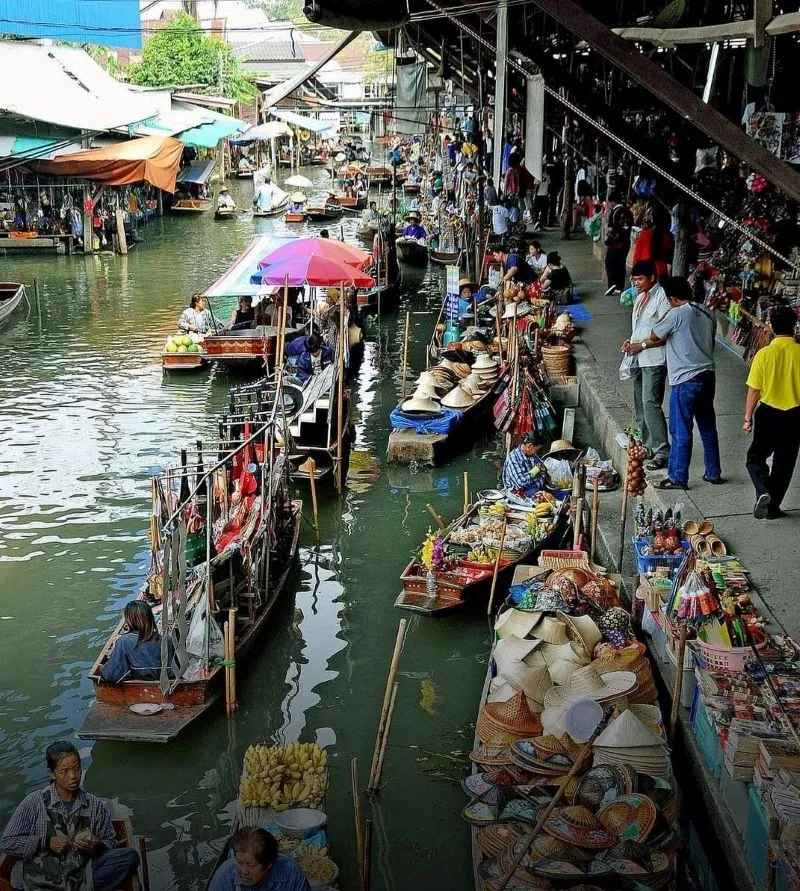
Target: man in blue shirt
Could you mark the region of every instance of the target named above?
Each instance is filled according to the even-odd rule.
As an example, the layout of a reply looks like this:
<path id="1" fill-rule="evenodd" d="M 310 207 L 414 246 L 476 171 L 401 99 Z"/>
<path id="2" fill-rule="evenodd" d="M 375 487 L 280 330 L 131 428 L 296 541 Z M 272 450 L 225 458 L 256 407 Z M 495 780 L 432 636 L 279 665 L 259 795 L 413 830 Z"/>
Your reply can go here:
<path id="1" fill-rule="evenodd" d="M 502 282 L 512 281 L 524 284 L 529 284 L 534 280 L 535 276 L 533 271 L 530 266 L 526 263 L 521 254 L 503 247 L 494 251 L 494 261 L 502 264 L 503 273 Z"/>
<path id="2" fill-rule="evenodd" d="M 209 886 L 209 891 L 239 891 L 245 887 L 255 891 L 311 891 L 311 886 L 295 860 L 279 853 L 276 838 L 262 828 L 245 827 L 236 832 L 233 843 L 233 858 L 227 860 L 215 873 Z"/>
<path id="3" fill-rule="evenodd" d="M 296 378 L 298 383 L 305 383 L 308 379 L 321 373 L 323 369 L 332 364 L 334 360 L 334 351 L 328 344 L 323 344 L 321 338 L 316 334 L 311 334 L 305 340 L 304 349 L 298 359 L 296 369 Z"/>
<path id="4" fill-rule="evenodd" d="M 502 481 L 504 489 L 517 491 L 527 496 L 532 495 L 541 490 L 546 486 L 548 478 L 545 464 L 537 455 L 539 447 L 536 434 L 531 432 L 525 435 L 520 445 L 511 451 L 503 464 L 502 475 Z"/>

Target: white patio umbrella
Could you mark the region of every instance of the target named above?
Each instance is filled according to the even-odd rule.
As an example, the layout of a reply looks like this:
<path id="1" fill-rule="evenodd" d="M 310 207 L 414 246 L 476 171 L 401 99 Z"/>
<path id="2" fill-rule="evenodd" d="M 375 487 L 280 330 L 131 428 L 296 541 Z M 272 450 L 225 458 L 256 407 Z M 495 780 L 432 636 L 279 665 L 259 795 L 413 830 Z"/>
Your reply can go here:
<path id="1" fill-rule="evenodd" d="M 313 188 L 313 184 L 307 177 L 300 175 L 293 175 L 285 180 L 285 185 L 297 188 Z"/>

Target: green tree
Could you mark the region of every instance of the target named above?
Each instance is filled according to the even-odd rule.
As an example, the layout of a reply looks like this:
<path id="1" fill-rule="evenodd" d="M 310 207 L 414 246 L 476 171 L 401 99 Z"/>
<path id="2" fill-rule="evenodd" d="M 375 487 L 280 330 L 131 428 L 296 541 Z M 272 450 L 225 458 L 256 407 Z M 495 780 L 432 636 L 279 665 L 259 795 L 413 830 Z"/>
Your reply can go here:
<path id="1" fill-rule="evenodd" d="M 262 10 L 270 21 L 289 21 L 297 23 L 307 22 L 302 12 L 304 4 L 303 0 L 245 0 L 248 6 Z"/>
<path id="2" fill-rule="evenodd" d="M 229 45 L 207 36 L 193 19 L 185 13 L 180 13 L 171 19 L 167 26 L 152 36 L 143 47 L 141 61 L 131 66 L 128 72 L 131 82 L 138 85 L 155 87 L 162 86 L 201 85 L 204 91 L 223 95 L 238 101 L 245 101 L 254 95 L 255 91 Z"/>

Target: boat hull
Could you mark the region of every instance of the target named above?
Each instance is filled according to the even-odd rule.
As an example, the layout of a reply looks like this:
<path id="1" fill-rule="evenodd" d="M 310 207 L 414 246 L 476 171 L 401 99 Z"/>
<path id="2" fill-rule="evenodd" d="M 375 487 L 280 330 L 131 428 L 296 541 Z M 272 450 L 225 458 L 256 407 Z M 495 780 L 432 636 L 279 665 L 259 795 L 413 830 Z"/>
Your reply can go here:
<path id="1" fill-rule="evenodd" d="M 427 265 L 428 261 L 428 247 L 414 240 L 405 240 L 402 238 L 398 238 L 396 244 L 400 259 L 407 264 L 421 267 Z"/>
<path id="2" fill-rule="evenodd" d="M 284 213 L 288 202 L 285 201 L 280 204 L 267 211 L 253 210 L 253 218 L 265 217 L 273 217 L 281 215 Z"/>
<path id="3" fill-rule="evenodd" d="M 212 206 L 212 201 L 209 199 L 185 199 L 174 202 L 170 208 L 170 213 L 202 213 L 208 211 Z"/>
<path id="4" fill-rule="evenodd" d="M 459 261 L 461 255 L 460 251 L 451 252 L 437 251 L 429 248 L 429 259 L 435 263 L 445 265 L 456 265 Z"/>
<path id="5" fill-rule="evenodd" d="M 195 371 L 207 366 L 208 362 L 204 354 L 188 353 L 181 354 L 164 352 L 162 355 L 162 368 L 166 371 Z"/>
<path id="6" fill-rule="evenodd" d="M 25 288 L 23 284 L 17 283 L 8 283 L 4 282 L 0 284 L 0 326 L 10 316 L 19 305 L 25 294 Z"/>
<path id="7" fill-rule="evenodd" d="M 235 218 L 237 214 L 236 210 L 223 211 L 218 209 L 214 215 L 215 220 L 227 220 Z"/>
<path id="8" fill-rule="evenodd" d="M 335 205 L 330 205 L 320 208 L 307 208 L 305 216 L 312 221 L 325 221 L 337 219 L 342 216 L 343 211 L 341 206 Z"/>
<path id="9" fill-rule="evenodd" d="M 284 219 L 286 223 L 303 223 L 305 220 L 305 213 L 292 213 L 288 212 L 284 214 Z"/>

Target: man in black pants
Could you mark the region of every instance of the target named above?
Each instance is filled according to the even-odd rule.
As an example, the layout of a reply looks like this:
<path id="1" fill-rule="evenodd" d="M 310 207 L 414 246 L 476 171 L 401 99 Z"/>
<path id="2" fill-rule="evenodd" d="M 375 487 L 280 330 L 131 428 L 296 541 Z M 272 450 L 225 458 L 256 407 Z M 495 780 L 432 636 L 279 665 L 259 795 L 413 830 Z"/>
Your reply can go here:
<path id="1" fill-rule="evenodd" d="M 607 236 L 605 240 L 606 248 L 604 262 L 607 282 L 609 287 L 605 294 L 607 296 L 624 291 L 626 286 L 626 261 L 631 242 L 631 229 L 633 221 L 631 212 L 622 201 L 619 191 L 612 191 L 608 196 L 608 202 L 611 207 L 608 218 Z"/>
<path id="2" fill-rule="evenodd" d="M 747 454 L 746 466 L 755 488 L 757 498 L 754 509 L 754 516 L 759 519 L 776 519 L 786 514 L 779 508 L 791 481 L 800 448 L 800 346 L 793 335 L 798 318 L 789 306 L 777 306 L 770 312 L 770 325 L 775 336 L 771 343 L 756 354 L 747 381 L 748 388 L 743 429 L 747 433 L 753 433 L 753 440 Z M 772 469 L 766 464 L 771 455 Z"/>

